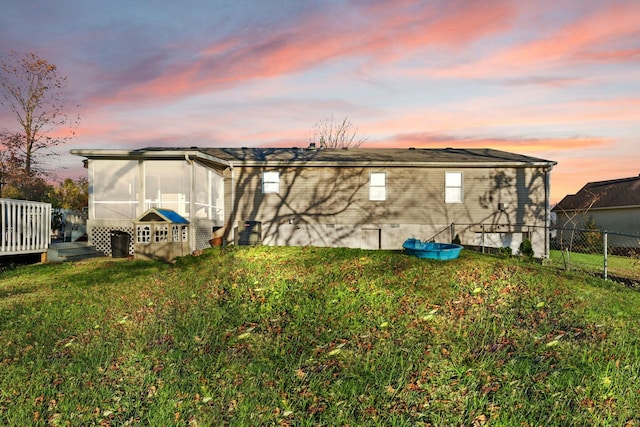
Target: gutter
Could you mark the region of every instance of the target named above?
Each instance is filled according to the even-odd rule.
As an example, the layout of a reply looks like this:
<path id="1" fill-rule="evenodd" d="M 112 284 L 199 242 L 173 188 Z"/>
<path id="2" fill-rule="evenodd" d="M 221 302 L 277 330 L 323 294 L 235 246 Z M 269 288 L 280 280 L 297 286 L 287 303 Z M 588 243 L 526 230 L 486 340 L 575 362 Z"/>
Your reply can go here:
<path id="1" fill-rule="evenodd" d="M 87 149 L 71 149 L 70 154 L 96 159 L 106 158 L 111 159 L 183 159 L 186 155 L 194 158 L 215 163 L 229 167 L 234 161 L 236 166 L 277 167 L 298 167 L 302 166 L 311 167 L 462 167 L 467 166 L 491 168 L 496 167 L 554 167 L 558 162 L 550 161 L 540 161 L 532 162 L 510 161 L 500 162 L 490 161 L 476 162 L 472 161 L 416 162 L 411 161 L 407 162 L 382 160 L 347 161 L 289 160 L 227 160 L 203 152 L 196 148 L 185 150 L 159 150 L 147 151 L 143 149 L 133 150 Z"/>
<path id="2" fill-rule="evenodd" d="M 395 161 L 391 162 L 387 161 L 359 161 L 355 162 L 343 161 L 293 161 L 284 160 L 280 161 L 240 161 L 238 166 L 246 166 L 263 167 L 267 166 L 276 167 L 376 167 L 384 167 L 388 168 L 395 167 L 430 167 L 434 168 L 439 167 L 480 167 L 484 168 L 507 167 L 541 167 L 550 168 L 556 165 L 558 162 L 534 162 L 530 163 L 526 162 L 401 162 Z"/>

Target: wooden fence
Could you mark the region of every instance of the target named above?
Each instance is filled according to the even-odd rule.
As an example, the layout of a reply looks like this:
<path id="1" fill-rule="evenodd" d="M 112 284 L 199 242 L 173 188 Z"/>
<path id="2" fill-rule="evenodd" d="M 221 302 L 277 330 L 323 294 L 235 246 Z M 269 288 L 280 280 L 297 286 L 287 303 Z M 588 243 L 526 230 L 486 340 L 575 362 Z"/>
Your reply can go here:
<path id="1" fill-rule="evenodd" d="M 46 252 L 49 246 L 51 237 L 51 204 L 47 203 L 7 199 L 0 199 L 0 255 L 14 255 Z"/>

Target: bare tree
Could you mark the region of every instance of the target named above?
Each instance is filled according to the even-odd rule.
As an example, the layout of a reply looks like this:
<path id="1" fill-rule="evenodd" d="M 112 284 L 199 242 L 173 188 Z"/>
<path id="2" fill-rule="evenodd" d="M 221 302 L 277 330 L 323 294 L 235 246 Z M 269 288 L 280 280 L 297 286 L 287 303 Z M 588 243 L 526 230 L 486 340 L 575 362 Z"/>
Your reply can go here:
<path id="1" fill-rule="evenodd" d="M 64 112 L 70 102 L 66 92 L 66 77 L 58 75 L 57 67 L 32 52 L 21 55 L 13 50 L 10 54 L 0 60 L 0 104 L 6 107 L 17 121 L 17 129 L 0 129 L 0 141 L 7 151 L 16 157 L 22 159 L 25 173 L 30 177 L 36 166 L 35 155 L 45 153 L 52 154 L 48 149 L 64 143 L 74 136 L 80 119 L 79 115 L 72 117 Z"/>
<path id="2" fill-rule="evenodd" d="M 577 203 L 570 203 L 567 208 L 560 207 L 559 212 L 563 217 L 563 223 L 558 237 L 565 265 L 565 270 L 570 270 L 571 260 L 571 252 L 573 252 L 575 247 L 580 247 L 581 243 L 577 241 L 585 231 L 578 231 L 578 226 L 587 227 L 595 229 L 595 222 L 589 214 L 592 208 L 600 199 L 603 194 L 596 194 L 586 189 L 587 195 Z M 593 233 L 588 233 L 587 236 L 591 236 L 589 240 L 593 241 Z"/>
<path id="3" fill-rule="evenodd" d="M 366 138 L 357 137 L 357 129 L 350 120 L 346 117 L 340 122 L 335 122 L 332 114 L 331 118 L 319 121 L 313 125 L 314 134 L 311 142 L 322 148 L 357 148 L 366 142 Z"/>

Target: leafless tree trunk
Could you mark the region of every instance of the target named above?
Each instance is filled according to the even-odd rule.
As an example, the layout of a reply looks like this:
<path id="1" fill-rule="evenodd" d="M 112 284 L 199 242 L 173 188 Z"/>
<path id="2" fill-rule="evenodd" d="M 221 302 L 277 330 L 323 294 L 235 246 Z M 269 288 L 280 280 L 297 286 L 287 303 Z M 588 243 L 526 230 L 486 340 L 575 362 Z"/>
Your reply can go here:
<path id="1" fill-rule="evenodd" d="M 340 122 L 335 122 L 333 115 L 331 118 L 322 120 L 313 125 L 314 134 L 311 142 L 322 148 L 343 148 L 341 149 L 357 148 L 366 142 L 366 138 L 357 137 L 357 130 L 351 121 L 346 117 Z"/>

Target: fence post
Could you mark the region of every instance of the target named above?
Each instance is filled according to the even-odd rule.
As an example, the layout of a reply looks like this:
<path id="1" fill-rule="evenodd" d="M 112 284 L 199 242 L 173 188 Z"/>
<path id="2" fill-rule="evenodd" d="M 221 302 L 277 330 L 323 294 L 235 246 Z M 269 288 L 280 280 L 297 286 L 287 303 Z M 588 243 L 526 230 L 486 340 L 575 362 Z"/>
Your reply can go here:
<path id="1" fill-rule="evenodd" d="M 453 242 L 455 238 L 455 227 L 454 223 L 451 223 L 450 228 L 450 243 L 454 243 Z"/>
<path id="2" fill-rule="evenodd" d="M 603 248 L 604 254 L 604 280 L 607 280 L 608 274 L 608 235 L 606 230 L 604 230 L 603 235 L 603 242 L 604 250 Z"/>
<path id="3" fill-rule="evenodd" d="M 485 251 L 485 237 L 484 226 L 485 225 L 481 224 L 481 233 L 482 231 L 481 238 L 481 242 L 482 252 L 484 255 Z"/>

